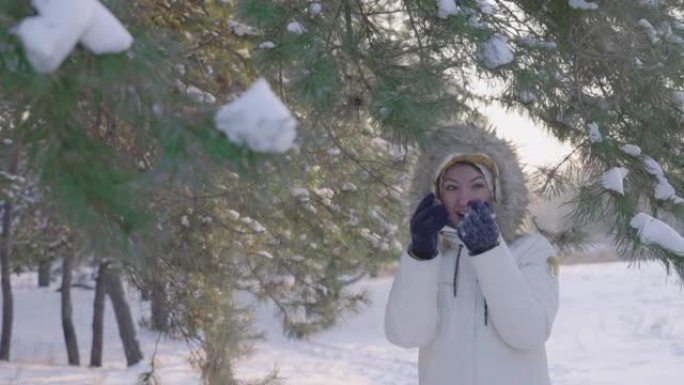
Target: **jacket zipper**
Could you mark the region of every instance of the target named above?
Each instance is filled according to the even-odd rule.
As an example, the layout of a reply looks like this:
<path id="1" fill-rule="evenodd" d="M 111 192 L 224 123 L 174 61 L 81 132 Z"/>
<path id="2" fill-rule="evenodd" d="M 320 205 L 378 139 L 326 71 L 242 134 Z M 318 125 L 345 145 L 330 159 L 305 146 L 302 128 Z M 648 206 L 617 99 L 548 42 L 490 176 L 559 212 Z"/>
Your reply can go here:
<path id="1" fill-rule="evenodd" d="M 457 297 L 458 287 L 458 276 L 459 268 L 461 253 L 463 246 L 464 245 L 459 245 L 459 249 L 458 250 L 457 255 L 454 272 L 453 285 L 453 291 L 454 297 Z"/>

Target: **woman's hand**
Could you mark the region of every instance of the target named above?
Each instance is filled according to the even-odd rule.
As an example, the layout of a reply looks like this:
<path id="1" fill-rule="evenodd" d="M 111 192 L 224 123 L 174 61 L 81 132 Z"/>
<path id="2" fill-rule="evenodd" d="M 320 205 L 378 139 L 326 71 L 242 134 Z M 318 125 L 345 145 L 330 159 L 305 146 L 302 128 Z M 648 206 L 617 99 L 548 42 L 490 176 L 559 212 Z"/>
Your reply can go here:
<path id="1" fill-rule="evenodd" d="M 458 223 L 457 228 L 458 234 L 472 256 L 478 255 L 492 249 L 498 245 L 499 231 L 498 227 L 495 221 L 495 216 L 489 204 L 478 200 L 468 202 L 469 210 L 465 217 Z"/>
<path id="2" fill-rule="evenodd" d="M 409 250 L 417 258 L 426 260 L 434 258 L 437 253 L 438 232 L 448 223 L 449 217 L 448 213 L 444 205 L 436 202 L 435 196 L 432 192 L 424 198 L 417 207 L 410 222 L 410 228 L 412 240 Z"/>

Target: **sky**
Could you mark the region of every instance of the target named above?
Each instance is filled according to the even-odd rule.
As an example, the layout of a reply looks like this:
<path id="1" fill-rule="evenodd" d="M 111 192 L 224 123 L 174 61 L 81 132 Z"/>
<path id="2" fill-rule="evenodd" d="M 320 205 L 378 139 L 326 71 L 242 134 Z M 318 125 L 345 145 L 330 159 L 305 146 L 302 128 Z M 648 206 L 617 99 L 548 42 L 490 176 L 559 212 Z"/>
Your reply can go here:
<path id="1" fill-rule="evenodd" d="M 546 132 L 532 121 L 528 118 L 514 111 L 506 111 L 500 105 L 494 104 L 482 107 L 481 111 L 489 120 L 496 129 L 498 134 L 502 137 L 515 143 L 518 148 L 518 153 L 523 164 L 528 167 L 546 165 L 559 161 L 566 155 L 572 151 L 572 147 L 568 144 L 559 142 L 556 138 Z"/>

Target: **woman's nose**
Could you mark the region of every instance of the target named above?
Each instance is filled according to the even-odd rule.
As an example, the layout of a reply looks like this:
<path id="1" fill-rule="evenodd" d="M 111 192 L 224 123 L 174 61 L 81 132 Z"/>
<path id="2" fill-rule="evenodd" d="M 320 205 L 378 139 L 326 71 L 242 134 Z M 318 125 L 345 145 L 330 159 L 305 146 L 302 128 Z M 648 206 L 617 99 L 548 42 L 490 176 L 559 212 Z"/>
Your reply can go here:
<path id="1" fill-rule="evenodd" d="M 470 194 L 466 193 L 461 193 L 458 198 L 457 202 L 458 202 L 459 207 L 464 208 L 465 208 L 468 206 L 468 202 L 472 199 L 471 198 Z"/>

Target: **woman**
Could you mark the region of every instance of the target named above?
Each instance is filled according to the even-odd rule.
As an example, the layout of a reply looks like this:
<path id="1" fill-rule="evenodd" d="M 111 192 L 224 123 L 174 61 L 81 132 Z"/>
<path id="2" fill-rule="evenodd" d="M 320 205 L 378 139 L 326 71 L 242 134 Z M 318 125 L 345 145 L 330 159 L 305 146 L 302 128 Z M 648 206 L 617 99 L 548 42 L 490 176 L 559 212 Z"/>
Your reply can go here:
<path id="1" fill-rule="evenodd" d="M 413 180 L 412 194 L 416 201 L 422 198 L 415 210 L 410 224 L 411 243 L 401 257 L 388 301 L 385 318 L 385 333 L 390 342 L 403 347 L 419 347 L 419 384 L 425 385 L 549 385 L 545 347 L 558 307 L 558 267 L 552 246 L 539 234 L 520 236 L 516 234 L 526 213 L 528 198 L 523 175 L 511 145 L 479 127 L 463 125 L 439 130 L 432 135 L 426 151 L 418 161 Z"/>

